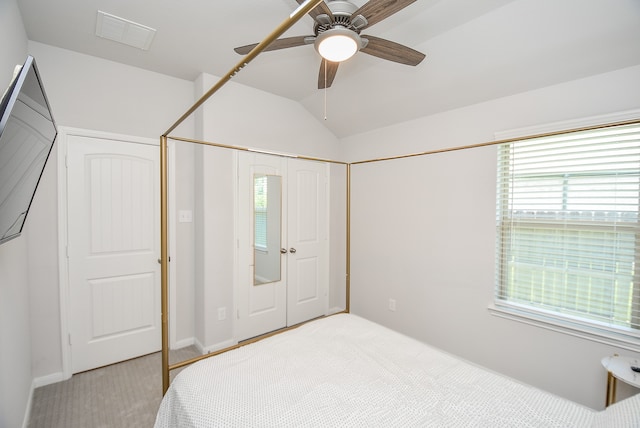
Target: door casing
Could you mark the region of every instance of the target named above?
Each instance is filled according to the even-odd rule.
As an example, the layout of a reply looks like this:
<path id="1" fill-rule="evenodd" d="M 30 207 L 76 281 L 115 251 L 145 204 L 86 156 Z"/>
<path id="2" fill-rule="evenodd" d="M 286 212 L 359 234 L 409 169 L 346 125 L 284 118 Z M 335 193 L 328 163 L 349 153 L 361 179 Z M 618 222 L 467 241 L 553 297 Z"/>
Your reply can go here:
<path id="1" fill-rule="evenodd" d="M 69 127 L 59 127 L 59 132 L 57 140 L 57 173 L 58 203 L 58 255 L 60 324 L 62 364 L 62 372 L 58 375 L 49 376 L 41 385 L 67 379 L 72 376 L 72 362 L 69 311 L 70 310 L 69 291 L 68 238 L 68 227 L 67 220 L 68 216 L 67 203 L 68 198 L 66 165 L 67 161 L 67 144 L 69 137 L 74 136 L 103 139 L 149 145 L 159 147 L 159 141 L 154 139 Z"/>

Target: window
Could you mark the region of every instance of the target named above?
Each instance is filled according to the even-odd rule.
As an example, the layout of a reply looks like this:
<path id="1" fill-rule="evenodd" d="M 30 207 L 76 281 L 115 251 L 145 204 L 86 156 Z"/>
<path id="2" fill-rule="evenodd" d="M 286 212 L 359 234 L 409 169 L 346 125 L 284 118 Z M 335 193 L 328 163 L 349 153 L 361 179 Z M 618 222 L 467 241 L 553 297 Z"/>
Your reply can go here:
<path id="1" fill-rule="evenodd" d="M 569 324 L 604 334 L 613 333 L 640 337 L 640 281 L 636 266 L 640 253 L 639 214 L 640 192 L 640 125 L 633 124 L 517 141 L 500 146 L 498 164 L 496 305 L 506 310 L 541 316 L 564 325 Z"/>

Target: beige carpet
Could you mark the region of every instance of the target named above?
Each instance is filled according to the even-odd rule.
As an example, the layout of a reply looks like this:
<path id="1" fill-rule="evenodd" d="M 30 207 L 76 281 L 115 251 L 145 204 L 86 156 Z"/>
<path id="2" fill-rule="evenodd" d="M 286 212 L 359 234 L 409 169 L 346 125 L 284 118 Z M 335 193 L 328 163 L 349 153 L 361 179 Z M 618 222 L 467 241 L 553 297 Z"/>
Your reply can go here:
<path id="1" fill-rule="evenodd" d="M 37 388 L 34 392 L 29 428 L 87 428 L 152 427 L 162 396 L 161 353 L 156 353 L 124 362 L 74 375 L 69 380 Z M 183 361 L 199 354 L 194 346 L 171 352 L 171 362 Z M 172 378 L 178 371 L 172 371 Z"/>

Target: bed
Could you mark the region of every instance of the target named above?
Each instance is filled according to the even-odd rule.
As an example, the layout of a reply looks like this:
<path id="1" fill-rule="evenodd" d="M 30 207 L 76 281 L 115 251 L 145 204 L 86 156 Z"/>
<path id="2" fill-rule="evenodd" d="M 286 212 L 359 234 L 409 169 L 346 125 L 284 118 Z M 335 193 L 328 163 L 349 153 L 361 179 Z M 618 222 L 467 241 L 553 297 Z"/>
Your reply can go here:
<path id="1" fill-rule="evenodd" d="M 196 363 L 179 373 L 165 395 L 158 412 L 155 427 L 309 427 L 313 426 L 492 427 L 640 427 L 640 394 L 599 412 L 481 368 L 352 314 L 339 314 L 311 322 L 289 331 Z"/>

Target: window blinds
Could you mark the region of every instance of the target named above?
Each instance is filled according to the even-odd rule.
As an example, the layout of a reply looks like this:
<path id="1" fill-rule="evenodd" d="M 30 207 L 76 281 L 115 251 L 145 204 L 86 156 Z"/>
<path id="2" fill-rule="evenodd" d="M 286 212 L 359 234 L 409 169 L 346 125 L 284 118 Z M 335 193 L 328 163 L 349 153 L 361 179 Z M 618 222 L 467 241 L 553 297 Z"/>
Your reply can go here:
<path id="1" fill-rule="evenodd" d="M 636 267 L 640 256 L 638 218 L 640 198 L 640 124 L 634 124 L 525 140 L 505 144 L 500 147 L 498 164 L 497 231 L 497 266 L 496 303 L 554 316 L 577 322 L 633 334 L 640 334 L 640 284 Z"/>

